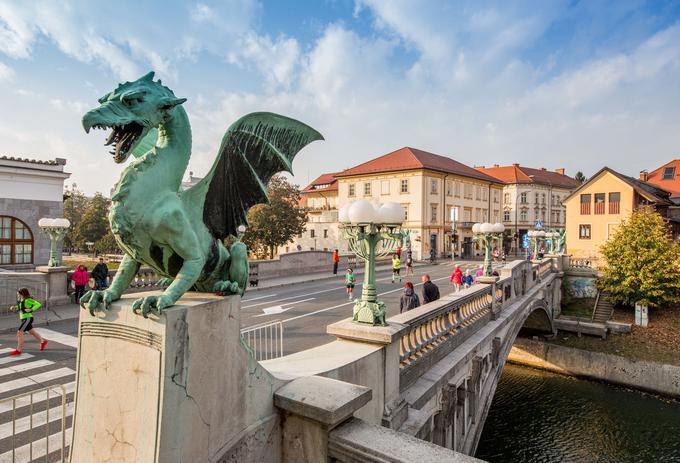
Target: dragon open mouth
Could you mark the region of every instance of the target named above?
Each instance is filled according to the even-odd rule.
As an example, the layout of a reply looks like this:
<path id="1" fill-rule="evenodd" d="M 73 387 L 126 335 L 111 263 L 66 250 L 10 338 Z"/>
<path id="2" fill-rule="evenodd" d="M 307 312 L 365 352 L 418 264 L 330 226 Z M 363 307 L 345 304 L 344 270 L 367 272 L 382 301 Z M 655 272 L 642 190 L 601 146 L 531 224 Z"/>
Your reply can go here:
<path id="1" fill-rule="evenodd" d="M 103 124 L 96 124 L 92 127 L 99 129 L 111 128 L 113 130 L 106 141 L 105 146 L 115 145 L 110 153 L 113 157 L 115 163 L 121 163 L 125 161 L 134 147 L 142 137 L 144 130 L 142 125 L 135 122 L 131 122 L 127 124 L 119 126 L 116 125 L 110 126 Z"/>

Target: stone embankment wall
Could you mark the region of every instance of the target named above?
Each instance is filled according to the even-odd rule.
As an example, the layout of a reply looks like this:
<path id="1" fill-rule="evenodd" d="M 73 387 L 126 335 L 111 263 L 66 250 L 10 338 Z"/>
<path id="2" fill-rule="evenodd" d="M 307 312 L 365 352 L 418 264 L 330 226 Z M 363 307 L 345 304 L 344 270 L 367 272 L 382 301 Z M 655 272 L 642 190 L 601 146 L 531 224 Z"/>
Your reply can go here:
<path id="1" fill-rule="evenodd" d="M 615 355 L 572 348 L 539 341 L 518 338 L 515 343 L 508 358 L 509 362 L 546 370 L 568 375 L 600 380 L 641 390 L 673 397 L 680 398 L 680 366 L 671 365 L 627 358 Z"/>

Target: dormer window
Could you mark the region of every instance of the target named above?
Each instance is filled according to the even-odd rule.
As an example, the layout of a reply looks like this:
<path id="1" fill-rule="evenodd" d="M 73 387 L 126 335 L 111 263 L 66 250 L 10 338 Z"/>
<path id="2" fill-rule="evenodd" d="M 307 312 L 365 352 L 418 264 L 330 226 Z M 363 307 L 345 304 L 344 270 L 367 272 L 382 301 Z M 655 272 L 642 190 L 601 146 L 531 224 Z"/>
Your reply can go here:
<path id="1" fill-rule="evenodd" d="M 673 180 L 675 176 L 675 167 L 666 167 L 664 170 L 662 179 L 665 180 Z"/>

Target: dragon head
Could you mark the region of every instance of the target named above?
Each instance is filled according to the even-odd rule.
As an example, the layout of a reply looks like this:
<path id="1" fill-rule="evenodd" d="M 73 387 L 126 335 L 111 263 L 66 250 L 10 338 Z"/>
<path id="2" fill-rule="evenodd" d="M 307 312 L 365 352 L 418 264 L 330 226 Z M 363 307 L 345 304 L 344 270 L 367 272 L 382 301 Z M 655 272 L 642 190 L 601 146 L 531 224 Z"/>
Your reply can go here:
<path id="1" fill-rule="evenodd" d="M 91 128 L 102 129 L 113 129 L 106 142 L 106 146 L 115 145 L 111 152 L 116 163 L 124 162 L 137 145 L 141 141 L 151 128 L 156 128 L 169 119 L 171 111 L 175 106 L 186 101 L 186 98 L 176 98 L 170 89 L 162 85 L 160 80 L 156 82 L 153 80 L 154 72 L 150 72 L 136 81 L 122 83 L 113 91 L 99 99 L 100 106 L 87 112 L 83 117 L 82 122 L 84 129 L 88 134 Z"/>

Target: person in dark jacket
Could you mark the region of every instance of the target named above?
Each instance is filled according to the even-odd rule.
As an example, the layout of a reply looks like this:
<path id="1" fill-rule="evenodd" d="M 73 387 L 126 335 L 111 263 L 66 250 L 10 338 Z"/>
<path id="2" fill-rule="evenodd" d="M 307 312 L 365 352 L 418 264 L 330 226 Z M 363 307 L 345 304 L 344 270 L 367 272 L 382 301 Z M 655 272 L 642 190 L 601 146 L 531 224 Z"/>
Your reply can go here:
<path id="1" fill-rule="evenodd" d="M 423 304 L 425 304 L 439 299 L 440 295 L 438 287 L 430 280 L 430 275 L 426 274 L 422 276 L 423 288 Z"/>
<path id="2" fill-rule="evenodd" d="M 413 285 L 411 282 L 406 282 L 404 288 L 403 292 L 400 299 L 400 313 L 419 307 L 420 301 L 418 295 L 415 293 Z"/>
<path id="3" fill-rule="evenodd" d="M 92 278 L 94 278 L 96 283 L 96 290 L 102 290 L 107 288 L 107 280 L 109 271 L 107 266 L 104 262 L 104 259 L 100 257 L 99 262 L 94 268 L 91 273 Z"/>

